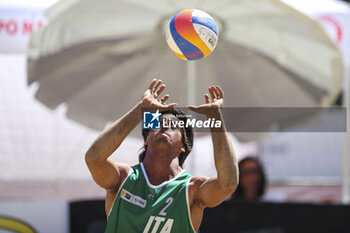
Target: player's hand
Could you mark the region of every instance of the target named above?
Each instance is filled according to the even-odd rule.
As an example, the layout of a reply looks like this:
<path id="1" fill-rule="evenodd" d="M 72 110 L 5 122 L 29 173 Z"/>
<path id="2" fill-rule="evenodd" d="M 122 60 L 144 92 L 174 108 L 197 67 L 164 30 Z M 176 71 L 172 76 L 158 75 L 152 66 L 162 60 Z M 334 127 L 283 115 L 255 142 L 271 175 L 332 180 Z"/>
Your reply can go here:
<path id="1" fill-rule="evenodd" d="M 208 94 L 205 94 L 205 102 L 207 103 L 198 106 L 188 105 L 187 108 L 195 112 L 203 114 L 209 116 L 214 113 L 214 114 L 218 112 L 222 108 L 224 100 L 224 94 L 222 90 L 219 86 L 213 87 L 215 86 L 212 86 L 208 88 L 211 97 L 211 101 Z"/>
<path id="2" fill-rule="evenodd" d="M 166 88 L 165 84 L 162 84 L 162 80 L 153 79 L 149 87 L 145 92 L 142 98 L 141 104 L 143 108 L 149 108 L 154 109 L 165 110 L 170 109 L 178 105 L 177 104 L 177 103 L 166 104 L 165 102 L 170 98 L 169 94 L 164 95 L 162 98 L 158 99 L 160 95 L 164 90 Z"/>

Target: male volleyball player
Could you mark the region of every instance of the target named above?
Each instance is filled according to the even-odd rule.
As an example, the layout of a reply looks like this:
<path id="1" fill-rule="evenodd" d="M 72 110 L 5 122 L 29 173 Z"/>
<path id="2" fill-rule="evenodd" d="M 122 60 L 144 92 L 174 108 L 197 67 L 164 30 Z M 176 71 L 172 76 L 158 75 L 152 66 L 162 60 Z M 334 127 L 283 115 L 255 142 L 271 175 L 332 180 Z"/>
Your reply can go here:
<path id="1" fill-rule="evenodd" d="M 140 164 L 131 167 L 128 165 L 114 162 L 109 156 L 116 150 L 127 136 L 142 120 L 142 108 L 149 108 L 158 109 L 162 111 L 172 109 L 176 104 L 166 104 L 169 94 L 158 100 L 165 87 L 161 80 L 153 80 L 149 87 L 145 92 L 141 101 L 127 113 L 100 134 L 88 150 L 85 158 L 89 169 L 96 183 L 106 189 L 106 212 L 108 216 L 106 233 L 158 233 L 177 232 L 185 233 L 198 231 L 202 218 L 204 208 L 217 206 L 236 189 L 238 182 L 238 169 L 236 157 L 231 142 L 223 124 L 218 132 L 211 131 L 217 177 L 193 177 L 182 168 L 182 164 L 191 150 L 193 141 L 193 133 L 191 128 L 169 127 L 163 127 L 159 129 L 143 130 L 144 142 L 144 152 L 140 154 Z M 206 104 L 198 106 L 187 106 L 193 111 L 204 114 L 209 118 L 214 118 L 218 120 L 223 120 L 220 110 L 223 104 L 224 94 L 220 87 L 211 86 L 209 90 L 211 101 L 208 94 L 205 95 Z M 163 113 L 162 117 L 175 121 L 180 120 L 176 116 L 176 111 L 172 110 Z"/>

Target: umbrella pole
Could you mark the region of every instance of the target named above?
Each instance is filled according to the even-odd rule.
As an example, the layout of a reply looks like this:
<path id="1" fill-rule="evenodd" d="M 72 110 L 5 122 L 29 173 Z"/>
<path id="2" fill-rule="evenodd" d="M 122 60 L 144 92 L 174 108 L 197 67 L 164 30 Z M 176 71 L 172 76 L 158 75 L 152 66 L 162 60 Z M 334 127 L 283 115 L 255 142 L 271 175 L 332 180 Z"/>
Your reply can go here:
<path id="1" fill-rule="evenodd" d="M 349 156 L 350 150 L 349 151 L 350 133 L 350 124 L 349 120 L 350 110 L 350 76 L 349 78 L 350 73 L 349 68 L 350 70 L 350 65 L 346 64 L 345 66 L 344 64 L 345 70 L 345 75 L 344 73 L 345 79 L 344 77 L 345 82 L 343 96 L 343 104 L 346 108 L 346 131 L 344 135 L 343 162 L 343 169 L 342 190 L 342 203 L 347 205 L 350 201 L 349 196 L 349 160 L 350 154 Z"/>
<path id="2" fill-rule="evenodd" d="M 196 65 L 195 61 L 187 61 L 187 100 L 188 104 L 192 105 L 196 105 L 196 90 L 195 86 L 196 82 Z"/>
<path id="3" fill-rule="evenodd" d="M 196 105 L 196 62 L 194 61 L 187 61 L 187 104 L 190 105 Z M 196 167 L 195 166 L 195 154 L 192 150 L 192 154 L 190 157 L 190 170 L 192 174 L 195 174 Z"/>

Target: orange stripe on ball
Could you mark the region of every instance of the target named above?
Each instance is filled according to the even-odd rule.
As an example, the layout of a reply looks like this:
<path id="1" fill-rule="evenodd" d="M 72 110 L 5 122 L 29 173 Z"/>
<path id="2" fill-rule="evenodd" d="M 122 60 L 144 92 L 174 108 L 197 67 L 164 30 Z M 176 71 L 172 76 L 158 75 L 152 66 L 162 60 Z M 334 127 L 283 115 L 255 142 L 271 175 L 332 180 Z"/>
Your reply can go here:
<path id="1" fill-rule="evenodd" d="M 178 14 L 175 20 L 175 26 L 176 30 L 182 37 L 195 46 L 203 53 L 204 57 L 208 56 L 211 52 L 211 51 L 198 35 L 195 30 L 192 20 L 192 15 L 193 9 L 183 10 L 179 15 Z"/>

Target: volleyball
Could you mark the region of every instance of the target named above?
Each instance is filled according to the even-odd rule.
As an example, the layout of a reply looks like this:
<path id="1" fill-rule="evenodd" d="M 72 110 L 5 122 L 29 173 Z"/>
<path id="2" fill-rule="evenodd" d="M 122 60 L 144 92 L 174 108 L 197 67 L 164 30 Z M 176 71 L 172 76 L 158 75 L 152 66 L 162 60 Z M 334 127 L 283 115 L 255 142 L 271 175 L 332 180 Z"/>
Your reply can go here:
<path id="1" fill-rule="evenodd" d="M 186 9 L 176 14 L 170 21 L 166 28 L 166 40 L 169 47 L 175 55 L 184 60 L 198 60 L 207 57 L 215 48 L 217 44 L 218 40 L 218 31 L 216 23 L 210 15 L 203 11 L 195 9 Z"/>

